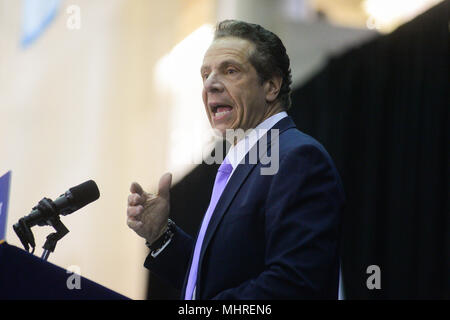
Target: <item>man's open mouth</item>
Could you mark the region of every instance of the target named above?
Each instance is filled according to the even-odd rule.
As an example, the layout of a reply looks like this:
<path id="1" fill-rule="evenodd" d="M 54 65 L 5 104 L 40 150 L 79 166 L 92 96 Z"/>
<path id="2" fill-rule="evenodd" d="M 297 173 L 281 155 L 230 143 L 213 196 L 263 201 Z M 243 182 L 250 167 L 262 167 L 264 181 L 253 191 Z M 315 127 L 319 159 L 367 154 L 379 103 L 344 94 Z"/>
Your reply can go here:
<path id="1" fill-rule="evenodd" d="M 221 117 L 231 112 L 232 108 L 231 106 L 218 106 L 213 110 L 215 117 Z"/>
<path id="2" fill-rule="evenodd" d="M 222 118 L 226 115 L 232 111 L 232 107 L 228 105 L 222 104 L 211 105 L 211 110 L 213 113 L 213 115 L 214 119 L 218 119 Z"/>

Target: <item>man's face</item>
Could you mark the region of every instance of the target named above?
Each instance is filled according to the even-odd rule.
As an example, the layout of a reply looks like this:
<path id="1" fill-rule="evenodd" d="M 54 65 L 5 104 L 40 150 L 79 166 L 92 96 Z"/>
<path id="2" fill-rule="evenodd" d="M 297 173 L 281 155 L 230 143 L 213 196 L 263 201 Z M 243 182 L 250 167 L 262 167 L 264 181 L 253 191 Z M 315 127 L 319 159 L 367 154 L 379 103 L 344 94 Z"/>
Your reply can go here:
<path id="1" fill-rule="evenodd" d="M 203 82 L 203 100 L 211 126 L 224 134 L 226 129 L 242 129 L 245 131 L 256 126 L 263 121 L 267 113 L 268 105 L 266 101 L 266 94 L 264 86 L 261 82 L 255 69 L 248 60 L 250 54 L 255 46 L 250 42 L 243 39 L 232 37 L 216 39 L 211 45 L 205 54 L 201 71 Z"/>

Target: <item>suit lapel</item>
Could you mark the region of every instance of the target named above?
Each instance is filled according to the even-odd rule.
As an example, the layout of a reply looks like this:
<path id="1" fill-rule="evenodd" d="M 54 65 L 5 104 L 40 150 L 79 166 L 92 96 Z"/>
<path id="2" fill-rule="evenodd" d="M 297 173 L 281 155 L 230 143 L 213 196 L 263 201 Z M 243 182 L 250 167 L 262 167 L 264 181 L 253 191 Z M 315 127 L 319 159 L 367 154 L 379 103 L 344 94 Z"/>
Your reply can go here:
<path id="1" fill-rule="evenodd" d="M 251 151 L 246 154 L 244 163 L 238 165 L 238 166 L 228 182 L 219 200 L 213 213 L 204 237 L 199 259 L 198 274 L 199 276 L 201 273 L 201 269 L 203 258 L 210 242 L 222 218 L 239 190 L 244 184 L 246 179 L 250 173 L 256 166 L 256 164 L 249 164 L 249 154 L 255 151 L 252 149 L 260 147 L 257 142 L 252 148 Z M 274 125 L 271 129 L 278 129 L 280 134 L 290 128 L 295 128 L 295 124 L 290 116 L 289 116 L 282 119 Z M 267 134 L 267 152 L 273 142 L 270 135 L 270 129 Z M 197 281 L 200 280 L 198 276 Z M 259 157 L 258 162 L 259 164 Z"/>

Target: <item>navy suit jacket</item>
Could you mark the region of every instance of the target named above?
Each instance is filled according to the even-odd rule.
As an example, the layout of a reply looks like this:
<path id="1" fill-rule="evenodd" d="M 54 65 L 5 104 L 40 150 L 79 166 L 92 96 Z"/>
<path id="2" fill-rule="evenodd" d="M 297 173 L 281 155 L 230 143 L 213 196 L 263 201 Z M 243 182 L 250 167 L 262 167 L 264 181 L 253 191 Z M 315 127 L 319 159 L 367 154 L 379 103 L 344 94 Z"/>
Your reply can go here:
<path id="1" fill-rule="evenodd" d="M 238 165 L 228 182 L 212 216 L 206 232 L 200 256 L 196 289 L 196 299 L 336 299 L 338 294 L 339 268 L 339 247 L 341 212 L 344 204 L 344 194 L 340 178 L 331 158 L 321 144 L 311 137 L 299 131 L 289 116 L 279 121 L 272 129 L 279 129 L 279 138 L 275 139 L 268 134 L 268 154 L 273 155 L 272 148 L 277 147 L 279 151 L 279 171 L 272 175 L 261 175 L 264 161 L 251 164 L 248 152 L 245 162 Z M 177 288 L 181 290 L 184 297 L 195 240 L 178 227 L 171 243 L 155 258 L 148 256 L 144 265 L 158 276 L 169 281 Z M 254 148 L 262 147 L 258 143 Z"/>

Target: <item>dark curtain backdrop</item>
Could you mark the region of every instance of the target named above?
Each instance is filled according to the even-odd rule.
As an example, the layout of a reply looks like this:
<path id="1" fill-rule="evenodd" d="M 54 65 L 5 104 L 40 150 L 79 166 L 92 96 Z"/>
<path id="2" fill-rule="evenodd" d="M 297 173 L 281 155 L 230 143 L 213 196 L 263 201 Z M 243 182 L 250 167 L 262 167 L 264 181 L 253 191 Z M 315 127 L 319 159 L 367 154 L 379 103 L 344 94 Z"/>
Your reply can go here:
<path id="1" fill-rule="evenodd" d="M 345 211 L 341 247 L 345 294 L 347 299 L 389 299 L 450 298 L 450 169 L 449 32 L 449 1 L 445 1 L 390 34 L 378 37 L 341 55 L 330 58 L 326 66 L 302 86 L 293 91 L 293 106 L 289 113 L 294 119 L 299 129 L 319 140 L 333 157 L 343 180 L 347 196 L 347 206 Z M 202 164 L 172 188 L 172 216 L 178 224 L 194 236 L 208 204 L 217 167 Z M 177 299 L 180 293 L 150 274 L 148 299 Z M 378 265 L 381 271 L 381 290 L 368 290 L 366 268 L 371 265 Z"/>

